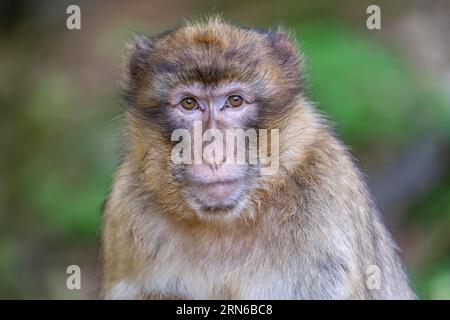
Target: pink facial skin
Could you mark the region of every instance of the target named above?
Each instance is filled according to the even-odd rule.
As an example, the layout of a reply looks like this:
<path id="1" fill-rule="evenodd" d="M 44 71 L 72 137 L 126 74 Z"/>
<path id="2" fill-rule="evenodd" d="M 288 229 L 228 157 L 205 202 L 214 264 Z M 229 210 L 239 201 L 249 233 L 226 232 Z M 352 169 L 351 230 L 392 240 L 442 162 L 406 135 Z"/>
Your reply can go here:
<path id="1" fill-rule="evenodd" d="M 197 137 L 194 133 L 194 123 L 201 123 L 203 132 L 209 129 L 219 130 L 225 138 L 227 129 L 246 129 L 249 122 L 256 118 L 257 110 L 254 93 L 248 88 L 238 83 L 229 83 L 221 86 L 206 88 L 198 84 L 174 88 L 169 98 L 169 117 L 171 122 L 175 124 L 175 127 L 188 129 L 191 133 L 192 142 L 193 146 Z M 224 149 L 223 158 L 219 163 L 203 158 L 201 163 L 185 164 L 184 177 L 187 186 L 186 190 L 190 196 L 203 207 L 218 208 L 233 207 L 240 199 L 248 184 L 247 175 L 249 168 L 248 164 L 226 163 L 226 153 Z M 228 98 L 233 95 L 237 95 L 242 98 L 242 104 L 236 108 L 230 105 Z M 196 99 L 196 106 L 192 109 L 186 109 L 181 102 L 186 98 Z M 204 147 L 214 141 L 205 142 L 202 138 L 200 142 Z"/>

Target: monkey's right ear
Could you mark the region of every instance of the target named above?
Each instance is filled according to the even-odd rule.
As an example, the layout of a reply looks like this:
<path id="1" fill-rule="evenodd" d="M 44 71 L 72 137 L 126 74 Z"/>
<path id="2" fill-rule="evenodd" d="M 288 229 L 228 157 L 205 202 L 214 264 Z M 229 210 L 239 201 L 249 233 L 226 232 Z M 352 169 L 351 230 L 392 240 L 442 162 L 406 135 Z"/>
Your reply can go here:
<path id="1" fill-rule="evenodd" d="M 147 60 L 152 48 L 151 39 L 143 35 L 139 34 L 134 34 L 134 40 L 129 47 L 129 72 L 131 77 L 134 78 L 138 76 L 144 71 L 147 66 L 148 62 Z"/>

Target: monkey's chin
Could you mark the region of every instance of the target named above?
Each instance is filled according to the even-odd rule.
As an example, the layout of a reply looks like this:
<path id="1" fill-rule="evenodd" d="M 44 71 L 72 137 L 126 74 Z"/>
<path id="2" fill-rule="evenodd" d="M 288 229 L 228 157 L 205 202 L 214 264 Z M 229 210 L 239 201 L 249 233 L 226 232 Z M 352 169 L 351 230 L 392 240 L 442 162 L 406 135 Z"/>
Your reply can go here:
<path id="1" fill-rule="evenodd" d="M 235 213 L 243 199 L 246 191 L 245 182 L 242 180 L 233 180 L 233 181 L 210 183 L 194 183 L 189 186 L 187 190 L 190 204 L 196 211 L 202 215 L 221 215 Z"/>

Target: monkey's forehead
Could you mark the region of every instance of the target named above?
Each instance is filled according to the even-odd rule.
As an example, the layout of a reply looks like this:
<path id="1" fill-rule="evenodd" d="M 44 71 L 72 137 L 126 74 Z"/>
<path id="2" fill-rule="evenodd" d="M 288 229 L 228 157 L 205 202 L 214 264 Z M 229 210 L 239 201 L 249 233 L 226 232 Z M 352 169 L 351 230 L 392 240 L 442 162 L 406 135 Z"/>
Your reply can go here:
<path id="1" fill-rule="evenodd" d="M 267 63 L 274 62 L 275 57 L 270 56 L 270 46 L 263 36 L 256 32 L 229 25 L 223 28 L 218 28 L 215 26 L 205 25 L 207 26 L 187 27 L 174 31 L 155 41 L 150 58 L 161 71 L 175 71 L 175 69 L 185 69 L 190 66 L 201 66 L 234 67 L 244 68 L 248 66 L 252 67 L 258 62 L 266 62 Z M 162 64 L 158 66 L 158 61 Z"/>
<path id="2" fill-rule="evenodd" d="M 192 46 L 197 47 L 220 49 L 224 50 L 242 45 L 250 44 L 258 46 L 260 44 L 268 44 L 264 40 L 270 33 L 261 29 L 251 29 L 229 24 L 216 17 L 212 17 L 203 22 L 197 22 L 189 23 L 164 33 L 157 37 L 160 41 L 162 46 L 166 45 L 170 48 L 175 48 L 180 46 L 185 48 L 187 43 Z"/>
<path id="3" fill-rule="evenodd" d="M 210 23 L 181 28 L 165 35 L 155 41 L 149 59 L 150 75 L 157 77 L 160 81 L 188 83 L 197 82 L 208 84 L 215 84 L 225 81 L 254 82 L 255 80 L 262 81 L 265 77 L 276 78 L 282 77 L 279 58 L 274 53 L 265 36 L 259 32 L 226 24 Z"/>

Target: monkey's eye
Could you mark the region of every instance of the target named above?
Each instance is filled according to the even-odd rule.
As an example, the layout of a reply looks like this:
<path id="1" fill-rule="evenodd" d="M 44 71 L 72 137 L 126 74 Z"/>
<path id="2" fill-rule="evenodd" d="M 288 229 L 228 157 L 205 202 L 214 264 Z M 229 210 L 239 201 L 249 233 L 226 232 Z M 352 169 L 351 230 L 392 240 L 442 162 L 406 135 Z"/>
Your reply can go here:
<path id="1" fill-rule="evenodd" d="M 236 108 L 237 107 L 241 106 L 243 102 L 243 98 L 241 96 L 237 95 L 232 95 L 228 97 L 228 101 L 229 105 Z"/>
<path id="2" fill-rule="evenodd" d="M 183 107 L 184 108 L 188 110 L 191 110 L 195 108 L 197 104 L 197 102 L 194 98 L 188 97 L 181 100 L 181 104 Z"/>

